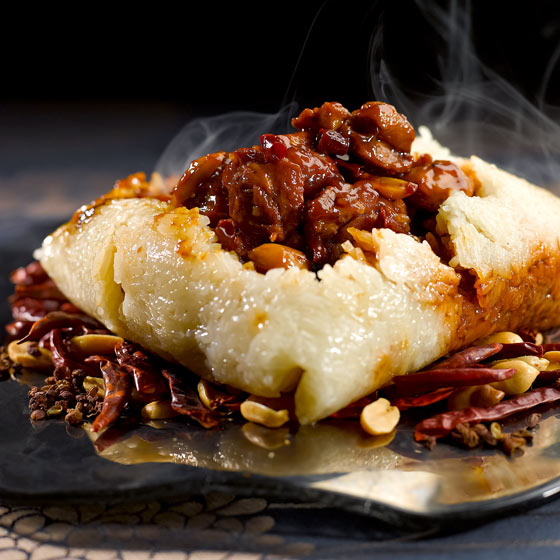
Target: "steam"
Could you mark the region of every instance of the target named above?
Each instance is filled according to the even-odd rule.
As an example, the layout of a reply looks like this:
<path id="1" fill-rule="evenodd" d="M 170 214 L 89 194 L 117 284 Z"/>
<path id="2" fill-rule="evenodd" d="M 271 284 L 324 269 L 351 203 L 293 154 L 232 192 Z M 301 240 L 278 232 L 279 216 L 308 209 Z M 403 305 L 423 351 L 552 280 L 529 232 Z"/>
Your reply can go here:
<path id="1" fill-rule="evenodd" d="M 198 117 L 189 122 L 170 143 L 160 157 L 154 171 L 165 177 L 175 177 L 181 175 L 187 168 L 192 161 L 206 154 L 218 151 L 232 151 L 241 147 L 249 147 L 258 143 L 260 135 L 264 133 L 285 133 L 291 131 L 290 120 L 295 114 L 297 110 L 296 104 L 292 102 L 283 107 L 278 113 L 269 114 L 241 111 L 206 117 Z"/>
<path id="2" fill-rule="evenodd" d="M 407 116 L 414 126 L 427 125 L 436 139 L 455 153 L 464 156 L 477 155 L 527 179 L 560 193 L 560 108 L 546 105 L 546 90 L 560 59 L 560 45 L 550 60 L 535 101 L 529 101 L 511 84 L 483 63 L 476 54 L 472 38 L 470 3 L 456 0 L 444 3 L 416 1 L 443 49 L 434 54 L 439 64 L 439 76 L 433 78 L 430 93 L 424 93 L 399 80 L 403 68 L 393 69 L 384 54 L 383 20 L 375 29 L 370 40 L 369 56 L 371 79 L 371 99 L 388 101 Z M 293 100 L 275 114 L 237 112 L 196 119 L 187 124 L 161 155 L 155 170 L 165 177 L 181 175 L 192 160 L 207 153 L 255 145 L 263 132 L 284 133 L 292 130 L 289 121 L 302 108 Z"/>
<path id="3" fill-rule="evenodd" d="M 435 93 L 421 94 L 403 86 L 383 55 L 383 24 L 379 25 L 370 42 L 371 85 L 374 98 L 390 102 L 411 119 L 415 126 L 423 124 L 428 126 L 437 140 L 459 155 L 468 156 L 475 154 L 534 182 L 560 192 L 560 109 L 546 105 L 546 89 L 560 57 L 560 46 L 549 61 L 536 101 L 532 103 L 502 77 L 482 63 L 476 54 L 472 39 L 471 16 L 468 2 L 452 1 L 444 9 L 436 3 L 421 3 L 421 11 L 445 49 L 438 53 L 439 73 L 441 77 L 432 81 Z"/>

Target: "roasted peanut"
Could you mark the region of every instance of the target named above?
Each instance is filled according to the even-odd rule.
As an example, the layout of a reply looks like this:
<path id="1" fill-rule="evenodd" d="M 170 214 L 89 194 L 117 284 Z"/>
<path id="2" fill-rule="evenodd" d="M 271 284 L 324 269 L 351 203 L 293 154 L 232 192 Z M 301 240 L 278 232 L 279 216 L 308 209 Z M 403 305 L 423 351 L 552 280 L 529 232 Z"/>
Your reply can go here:
<path id="1" fill-rule="evenodd" d="M 109 355 L 113 354 L 116 345 L 122 343 L 123 339 L 117 336 L 104 334 L 86 334 L 73 337 L 71 340 L 72 349 L 77 352 L 86 355 Z"/>
<path id="2" fill-rule="evenodd" d="M 544 337 L 542 333 L 538 332 L 535 336 L 535 344 L 539 345 L 543 344 L 544 340 Z"/>
<path id="3" fill-rule="evenodd" d="M 212 404 L 207 392 L 206 383 L 204 380 L 200 380 L 197 386 L 198 395 L 202 403 L 206 408 L 210 409 L 212 408 Z"/>
<path id="4" fill-rule="evenodd" d="M 240 411 L 242 415 L 246 420 L 271 428 L 276 428 L 285 424 L 289 419 L 289 413 L 287 409 L 275 410 L 263 404 L 250 400 L 246 400 L 241 404 Z"/>
<path id="5" fill-rule="evenodd" d="M 470 407 L 481 407 L 485 408 L 496 404 L 504 398 L 505 393 L 487 384 L 483 385 L 467 387 L 458 389 L 452 393 L 448 399 L 448 405 L 449 409 L 458 410 Z"/>
<path id="6" fill-rule="evenodd" d="M 37 345 L 37 343 L 31 342 L 25 342 L 20 344 L 16 341 L 12 341 L 7 348 L 9 358 L 14 362 L 24 367 L 29 368 L 46 370 L 47 369 L 53 369 L 54 367 L 51 356 L 51 352 Z"/>
<path id="7" fill-rule="evenodd" d="M 281 268 L 285 269 L 292 268 L 309 269 L 309 262 L 305 254 L 295 249 L 276 243 L 265 243 L 254 248 L 249 254 L 249 258 L 254 264 L 257 271 L 263 273 L 275 268 Z"/>
<path id="8" fill-rule="evenodd" d="M 549 360 L 545 358 L 540 358 L 537 356 L 527 355 L 529 356 L 520 356 L 515 358 L 515 360 L 520 360 L 534 367 L 540 371 L 546 370 L 549 364 Z"/>
<path id="9" fill-rule="evenodd" d="M 492 343 L 510 344 L 513 343 L 522 343 L 523 341 L 522 337 L 515 333 L 507 331 L 500 331 L 502 332 L 497 332 L 478 340 L 475 344 L 478 346 L 483 346 Z"/>
<path id="10" fill-rule="evenodd" d="M 400 419 L 400 413 L 398 408 L 391 405 L 387 399 L 380 398 L 375 401 L 365 406 L 362 410 L 360 417 L 360 423 L 363 429 L 368 433 L 372 435 L 382 435 L 390 433 L 395 429 Z"/>
<path id="11" fill-rule="evenodd" d="M 513 368 L 517 372 L 510 378 L 503 381 L 492 383 L 491 386 L 503 392 L 507 395 L 514 395 L 526 392 L 531 386 L 539 374 L 539 370 L 525 361 L 516 359 L 510 360 L 501 360 L 493 363 L 491 367 L 499 369 L 506 369 Z"/>
<path id="12" fill-rule="evenodd" d="M 146 404 L 142 409 L 141 413 L 144 418 L 151 420 L 159 420 L 173 417 L 177 416 L 177 412 L 172 409 L 170 401 L 153 401 Z"/>
<path id="13" fill-rule="evenodd" d="M 551 351 L 544 353 L 543 358 L 549 361 L 549 363 L 546 370 L 550 371 L 560 369 L 560 351 Z"/>
<path id="14" fill-rule="evenodd" d="M 101 378 L 86 376 L 83 381 L 83 387 L 86 392 L 89 392 L 93 388 L 97 388 L 97 396 L 105 396 L 105 384 L 103 379 Z"/>

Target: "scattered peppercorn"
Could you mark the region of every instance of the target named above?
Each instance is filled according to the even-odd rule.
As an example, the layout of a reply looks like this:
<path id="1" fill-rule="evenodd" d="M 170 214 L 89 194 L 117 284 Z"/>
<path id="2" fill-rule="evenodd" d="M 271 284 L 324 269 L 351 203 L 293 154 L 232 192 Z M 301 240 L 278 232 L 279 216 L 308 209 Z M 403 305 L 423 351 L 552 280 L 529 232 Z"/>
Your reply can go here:
<path id="1" fill-rule="evenodd" d="M 95 417 L 101 409 L 103 397 L 97 396 L 97 390 L 85 392 L 75 390 L 75 379 L 70 380 L 66 379 L 58 380 L 53 376 L 45 378 L 45 385 L 41 388 L 34 386 L 28 391 L 30 415 L 31 420 L 38 421 L 51 417 L 59 417 L 64 414 L 65 419 L 68 424 L 75 425 L 81 423 L 85 417 Z"/>
<path id="2" fill-rule="evenodd" d="M 523 454 L 525 447 L 531 444 L 534 437 L 534 430 L 537 426 L 542 416 L 540 413 L 533 413 L 527 419 L 527 425 L 510 433 L 503 433 L 501 425 L 497 422 L 493 422 L 488 426 L 482 423 L 479 423 L 472 426 L 466 423 L 458 424 L 450 434 L 450 441 L 467 448 L 471 449 L 483 444 L 492 448 L 500 448 L 508 455 Z M 428 449 L 433 449 L 435 442 Z"/>
<path id="3" fill-rule="evenodd" d="M 73 425 L 80 424 L 83 420 L 83 415 L 81 411 L 77 409 L 69 409 L 65 417 L 65 420 L 68 424 Z"/>

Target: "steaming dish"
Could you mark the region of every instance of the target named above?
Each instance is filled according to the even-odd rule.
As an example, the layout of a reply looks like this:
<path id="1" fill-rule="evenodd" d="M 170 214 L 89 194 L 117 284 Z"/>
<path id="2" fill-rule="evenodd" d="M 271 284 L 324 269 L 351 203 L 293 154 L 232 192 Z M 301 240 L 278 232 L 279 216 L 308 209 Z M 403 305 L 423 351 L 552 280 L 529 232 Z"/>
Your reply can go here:
<path id="1" fill-rule="evenodd" d="M 183 366 L 200 376 L 207 412 L 234 402 L 246 418 L 272 410 L 281 425 L 290 418 L 307 425 L 365 403 L 370 405 L 366 427 L 379 418 L 394 418 L 391 392 L 399 398 L 446 389 L 448 398 L 456 386 L 457 369 L 484 370 L 486 377 L 469 372 L 459 386 L 505 383 L 519 374 L 515 367 L 486 366 L 492 355 L 494 360 L 530 355 L 542 361 L 544 352 L 556 350 L 523 337 L 506 343 L 494 340 L 491 353 L 473 359 L 474 350 L 445 376 L 437 365 L 440 382 L 424 379 L 422 388 L 399 390 L 403 378 L 496 332 L 545 330 L 560 324 L 560 201 L 550 193 L 473 156 L 466 159 L 453 156 L 424 130 L 418 138 L 408 119 L 387 103 L 369 102 L 352 113 L 336 102 L 305 110 L 292 121 L 295 133 L 262 135 L 258 146 L 211 154 L 194 161 L 170 191 L 158 176 L 149 181 L 140 173 L 118 182 L 110 193 L 77 211 L 73 219 L 47 238 L 36 256 L 58 291 L 94 323 L 82 325 L 81 336 L 115 334 L 109 354 L 90 352 L 88 377 L 104 377 L 106 394 L 118 403 L 95 428 L 100 429 L 115 419 L 124 406 L 122 396 L 135 390 L 143 404 L 158 400 L 160 381 L 134 387 L 118 373 L 138 369 L 133 353 L 146 351 L 167 362 L 162 378 L 173 389 L 183 382 L 174 365 Z M 72 324 L 49 316 L 35 324 L 26 338 L 59 357 L 55 378 L 70 379 L 74 368 L 67 362 L 80 354 Z M 537 370 L 555 371 L 553 358 L 530 365 Z M 551 386 L 542 400 L 556 400 L 560 392 Z M 370 396 L 385 390 L 384 403 Z M 181 414 L 180 406 L 172 401 L 169 409 Z M 58 339 L 44 337 L 55 329 Z M 503 396 L 520 397 L 497 388 Z"/>

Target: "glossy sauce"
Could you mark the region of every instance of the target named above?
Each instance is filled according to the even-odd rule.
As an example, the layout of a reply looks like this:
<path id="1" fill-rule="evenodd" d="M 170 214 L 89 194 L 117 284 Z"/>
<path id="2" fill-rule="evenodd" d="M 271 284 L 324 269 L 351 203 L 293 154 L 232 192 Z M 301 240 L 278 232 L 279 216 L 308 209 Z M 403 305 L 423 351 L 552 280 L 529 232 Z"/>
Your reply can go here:
<path id="1" fill-rule="evenodd" d="M 416 134 L 408 120 L 391 105 L 379 102 L 367 103 L 352 113 L 338 103 L 328 102 L 317 108 L 304 110 L 291 122 L 298 132 L 283 135 L 263 134 L 257 146 L 207 155 L 193 162 L 174 189 L 172 199 L 175 205 L 199 208 L 209 219 L 224 249 L 235 252 L 243 262 L 251 259 L 250 252 L 264 244 L 276 243 L 303 253 L 315 269 L 335 262 L 342 252 L 340 244 L 349 238 L 345 231 L 350 227 L 361 229 L 389 228 L 398 233 L 410 234 L 411 218 L 417 211 L 435 213 L 443 201 L 454 191 L 461 191 L 471 197 L 474 185 L 458 166 L 449 161 L 432 161 L 430 156 L 416 157 L 409 152 Z M 289 259 L 281 267 L 296 266 Z"/>

